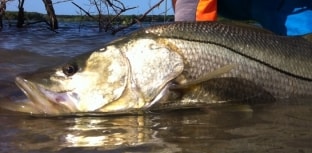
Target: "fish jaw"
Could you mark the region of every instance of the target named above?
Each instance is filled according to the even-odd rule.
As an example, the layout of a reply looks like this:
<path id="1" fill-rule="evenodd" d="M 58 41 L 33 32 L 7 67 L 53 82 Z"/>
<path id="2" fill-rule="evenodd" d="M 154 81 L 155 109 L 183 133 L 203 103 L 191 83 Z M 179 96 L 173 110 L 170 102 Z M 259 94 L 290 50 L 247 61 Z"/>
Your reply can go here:
<path id="1" fill-rule="evenodd" d="M 16 79 L 16 83 L 22 90 L 29 99 L 31 103 L 25 103 L 22 105 L 27 105 L 27 110 L 31 110 L 36 109 L 35 114 L 61 115 L 70 113 L 89 112 L 99 112 L 99 109 L 117 100 L 122 96 L 127 84 L 128 66 L 127 61 L 117 49 L 117 48 L 108 46 L 105 51 L 96 51 L 83 54 L 59 66 L 43 68 L 31 73 L 20 74 Z M 64 72 L 68 68 L 75 68 L 75 74 L 69 75 Z"/>
<path id="2" fill-rule="evenodd" d="M 28 98 L 30 101 L 26 102 L 32 104 L 28 104 L 24 105 L 22 102 L 21 105 L 23 105 L 25 111 L 29 110 L 31 114 L 46 114 L 53 115 L 64 114 L 78 111 L 74 103 L 75 97 L 71 96 L 69 92 L 58 93 L 50 91 L 26 79 L 21 76 L 17 76 L 15 81 L 17 85 L 23 92 Z"/>

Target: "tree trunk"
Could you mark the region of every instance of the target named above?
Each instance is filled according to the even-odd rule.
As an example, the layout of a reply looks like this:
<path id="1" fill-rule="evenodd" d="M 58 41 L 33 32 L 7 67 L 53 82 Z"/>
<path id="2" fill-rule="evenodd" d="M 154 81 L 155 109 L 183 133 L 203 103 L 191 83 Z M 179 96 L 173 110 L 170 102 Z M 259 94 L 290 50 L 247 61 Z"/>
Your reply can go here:
<path id="1" fill-rule="evenodd" d="M 43 0 L 43 2 L 45 5 L 46 10 L 48 15 L 49 21 L 49 25 L 52 30 L 58 29 L 58 23 L 55 13 L 52 2 L 51 0 Z"/>
<path id="2" fill-rule="evenodd" d="M 24 26 L 24 10 L 23 6 L 24 4 L 24 0 L 19 0 L 18 9 L 19 9 L 18 14 L 18 16 L 17 27 L 20 28 Z"/>
<path id="3" fill-rule="evenodd" d="M 5 15 L 6 5 L 6 0 L 1 0 L 0 7 L 0 31 L 3 27 L 3 16 Z"/>

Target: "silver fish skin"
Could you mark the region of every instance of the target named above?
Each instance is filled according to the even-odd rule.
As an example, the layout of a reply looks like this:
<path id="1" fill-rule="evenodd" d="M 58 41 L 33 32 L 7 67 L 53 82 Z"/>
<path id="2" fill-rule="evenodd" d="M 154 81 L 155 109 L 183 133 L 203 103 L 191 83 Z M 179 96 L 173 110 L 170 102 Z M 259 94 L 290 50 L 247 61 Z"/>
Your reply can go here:
<path id="1" fill-rule="evenodd" d="M 174 23 L 170 25 L 157 26 L 149 28 L 140 32 L 155 35 L 161 42 L 170 46 L 182 55 L 185 61 L 185 66 L 183 74 L 187 79 L 195 79 L 202 75 L 203 73 L 217 69 L 223 65 L 232 64 L 238 65 L 235 69 L 229 73 L 225 74 L 224 77 L 234 77 L 249 80 L 262 87 L 274 96 L 278 98 L 289 97 L 298 97 L 308 95 L 312 95 L 312 42 L 300 37 L 291 37 L 279 36 L 272 33 L 246 26 L 236 26 L 226 23 L 207 22 L 189 23 L 181 22 L 183 23 Z"/>
<path id="2" fill-rule="evenodd" d="M 178 108 L 179 104 L 203 102 L 208 103 L 215 103 L 246 100 L 247 99 L 305 97 L 312 96 L 312 43 L 302 38 L 280 36 L 256 28 L 220 22 L 178 22 L 169 24 L 154 26 L 142 29 L 131 34 L 108 43 L 101 49 L 83 54 L 72 59 L 63 65 L 52 68 L 39 70 L 30 74 L 22 74 L 16 78 L 16 82 L 29 98 L 32 104 L 19 111 L 36 113 L 59 114 L 81 112 L 116 112 L 139 111 L 153 108 L 160 104 L 164 104 L 174 101 Z M 206 77 L 228 65 L 233 66 L 230 71 L 226 71 L 221 75 L 212 78 Z"/>

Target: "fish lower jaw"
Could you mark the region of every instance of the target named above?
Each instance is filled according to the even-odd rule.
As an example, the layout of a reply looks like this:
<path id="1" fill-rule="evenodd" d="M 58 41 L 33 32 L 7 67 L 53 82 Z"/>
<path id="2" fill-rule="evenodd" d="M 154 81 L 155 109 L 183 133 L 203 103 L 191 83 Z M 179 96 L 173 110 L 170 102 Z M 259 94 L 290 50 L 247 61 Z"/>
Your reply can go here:
<path id="1" fill-rule="evenodd" d="M 19 87 L 28 98 L 29 99 L 34 103 L 46 101 L 45 97 L 42 96 L 38 90 L 37 86 L 30 82 L 28 80 L 18 76 L 15 81 L 17 86 Z"/>
<path id="2" fill-rule="evenodd" d="M 70 104 L 65 103 L 65 101 L 61 101 L 64 99 L 64 96 L 57 93 L 52 94 L 54 93 L 53 92 L 43 88 L 22 77 L 18 76 L 15 81 L 17 85 L 23 92 L 27 97 L 30 100 L 26 103 L 30 103 L 26 105 L 25 106 L 29 107 L 24 109 L 32 111 L 29 113 L 34 114 L 41 114 L 56 115 L 60 114 L 77 112 L 78 111 L 71 101 L 67 102 Z M 25 105 L 23 104 L 21 103 L 21 105 Z"/>

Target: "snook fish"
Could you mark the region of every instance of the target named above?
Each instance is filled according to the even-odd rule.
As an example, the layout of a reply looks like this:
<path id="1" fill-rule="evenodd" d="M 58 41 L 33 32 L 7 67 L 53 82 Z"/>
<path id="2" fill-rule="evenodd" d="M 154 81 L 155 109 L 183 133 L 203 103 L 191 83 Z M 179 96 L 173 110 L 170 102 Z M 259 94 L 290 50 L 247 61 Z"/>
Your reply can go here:
<path id="1" fill-rule="evenodd" d="M 7 108 L 18 111 L 29 112 L 36 114 L 61 114 L 81 112 L 116 112 L 149 110 L 158 105 L 173 102 L 179 104 L 203 102 L 208 103 L 216 103 L 267 98 L 283 98 L 312 96 L 312 43 L 304 38 L 279 36 L 269 32 L 250 27 L 219 22 L 178 22 L 169 24 L 153 26 L 145 28 L 106 44 L 100 49 L 80 55 L 57 67 L 42 69 L 32 73 L 22 74 L 16 77 L 16 83 L 29 98 L 28 102 L 16 104 L 8 104 Z"/>

